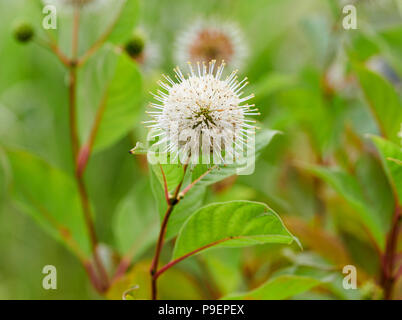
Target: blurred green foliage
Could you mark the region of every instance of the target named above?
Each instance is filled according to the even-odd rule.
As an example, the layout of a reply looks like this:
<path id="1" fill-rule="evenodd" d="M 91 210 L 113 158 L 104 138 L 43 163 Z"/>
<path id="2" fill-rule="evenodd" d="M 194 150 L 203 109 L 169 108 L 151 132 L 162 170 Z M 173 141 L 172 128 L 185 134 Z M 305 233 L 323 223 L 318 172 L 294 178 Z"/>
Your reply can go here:
<path id="1" fill-rule="evenodd" d="M 342 0 L 173 0 L 127 0 L 126 6 L 106 44 L 79 69 L 77 98 L 79 134 L 81 141 L 87 141 L 101 105 L 102 115 L 85 177 L 98 236 L 102 244 L 102 256 L 109 270 L 116 268 L 118 257 L 132 251 L 132 270 L 106 294 L 107 298 L 120 299 L 123 292 L 138 283 L 143 290 L 129 292 L 133 298 L 149 298 L 148 270 L 159 228 L 159 218 L 164 213 L 162 179 L 159 166 L 148 166 L 143 156 L 133 156 L 128 152 L 139 141 L 145 141 L 147 131 L 141 121 L 146 119 L 145 109 L 161 73 L 172 74 L 176 36 L 200 17 L 237 22 L 245 34 L 250 54 L 240 72 L 249 78 L 250 86 L 244 90 L 256 95 L 254 101 L 261 111 L 260 124 L 263 139 L 254 175 L 233 177 L 234 168 L 227 168 L 211 175 L 189 193 L 174 213 L 166 235 L 171 240 L 181 230 L 178 241 L 183 252 L 193 249 L 203 239 L 188 236 L 182 226 L 190 214 L 206 203 L 239 200 L 257 201 L 267 204 L 280 215 L 289 231 L 300 239 L 304 252 L 296 245 L 265 244 L 250 248 L 221 248 L 203 253 L 181 263 L 161 277 L 160 298 L 181 299 L 225 298 L 284 299 L 375 299 L 383 297 L 385 267 L 381 262 L 394 224 L 393 217 L 402 203 L 402 160 L 400 131 L 402 122 L 402 4 L 400 0 L 351 0 L 357 9 L 358 30 L 343 30 Z M 91 285 L 81 264 L 60 240 L 60 226 L 66 226 L 82 252 L 89 253 L 90 249 L 74 179 L 68 117 L 68 72 L 53 53 L 42 46 L 47 34 L 41 26 L 43 15 L 40 0 L 0 0 L 0 299 L 101 299 Z M 84 54 L 114 21 L 124 0 L 119 0 L 98 11 L 82 11 L 78 55 Z M 160 64 L 148 71 L 122 50 L 139 29 L 144 31 L 144 48 L 149 40 L 158 44 Z M 71 56 L 72 13 L 64 12 L 58 18 L 58 29 L 51 32 L 62 52 Z M 58 269 L 58 290 L 43 290 L 41 269 L 50 263 Z M 358 290 L 345 290 L 342 286 L 342 267 L 348 264 L 356 265 L 358 274 Z M 29 24 L 34 28 L 35 40 L 24 46 L 14 38 L 15 28 Z M 165 166 L 169 190 L 178 184 L 182 168 Z M 392 297 L 402 299 L 401 279 L 394 284 Z M 168 243 L 161 259 L 167 263 L 173 251 L 172 243 Z M 402 251 L 402 236 L 396 236 L 394 253 Z M 195 180 L 206 168 L 197 168 L 190 179 Z M 399 270 L 402 260 L 395 259 L 391 272 Z M 51 219 L 44 219 L 43 207 L 48 208 Z M 207 237 L 208 225 L 202 234 Z"/>

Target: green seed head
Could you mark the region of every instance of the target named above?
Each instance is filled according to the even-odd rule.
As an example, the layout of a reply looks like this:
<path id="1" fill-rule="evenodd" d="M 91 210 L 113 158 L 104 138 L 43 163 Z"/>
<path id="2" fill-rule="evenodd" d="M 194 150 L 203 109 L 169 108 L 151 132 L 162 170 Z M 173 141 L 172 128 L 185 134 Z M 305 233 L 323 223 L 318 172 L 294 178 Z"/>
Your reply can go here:
<path id="1" fill-rule="evenodd" d="M 32 40 L 32 39 L 34 36 L 34 31 L 31 25 L 27 23 L 24 22 L 17 25 L 14 30 L 14 36 L 16 40 L 22 43 L 27 43 Z"/>
<path id="2" fill-rule="evenodd" d="M 141 34 L 135 33 L 132 37 L 126 44 L 125 46 L 125 50 L 132 58 L 136 58 L 140 57 L 143 53 L 145 45 L 145 40 L 143 36 Z"/>

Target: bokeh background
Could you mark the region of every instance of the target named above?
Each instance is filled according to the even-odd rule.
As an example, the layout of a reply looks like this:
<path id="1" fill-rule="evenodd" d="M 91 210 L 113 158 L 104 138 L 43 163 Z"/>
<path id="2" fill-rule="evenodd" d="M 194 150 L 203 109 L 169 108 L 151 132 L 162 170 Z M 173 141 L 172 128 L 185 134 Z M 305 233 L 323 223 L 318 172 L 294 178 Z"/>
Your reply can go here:
<path id="1" fill-rule="evenodd" d="M 323 279 L 330 275 L 330 280 L 294 297 L 306 299 L 381 299 L 381 288 L 377 285 L 381 270 L 379 255 L 364 223 L 348 197 L 354 190 L 346 190 L 346 195 L 333 189 L 322 177 L 305 168 L 307 164 L 339 168 L 353 177 L 362 187 L 364 204 L 377 211 L 385 226 L 389 226 L 393 208 L 392 193 L 377 153 L 367 134 L 380 134 L 379 126 L 369 107 L 370 101 L 361 86 L 355 65 L 375 73 L 395 94 L 400 108 L 402 65 L 402 2 L 397 0 L 302 0 L 142 0 L 133 20 L 137 21 L 133 33 L 142 32 L 145 47 L 151 46 L 153 60 L 146 67 L 138 63 L 142 78 L 142 87 L 138 94 L 139 100 L 130 131 L 124 133 L 110 145 L 93 155 L 89 163 L 86 180 L 96 217 L 96 229 L 104 247 L 104 254 L 113 265 L 113 257 L 127 248 L 127 244 L 140 235 L 145 224 L 137 221 L 152 221 L 158 219 L 144 158 L 127 153 L 137 142 L 145 139 L 146 131 L 141 122 L 146 119 L 145 109 L 161 73 L 173 74 L 176 37 L 199 18 L 236 22 L 244 34 L 249 53 L 239 73 L 251 81 L 247 91 L 256 93 L 254 101 L 261 110 L 261 126 L 282 131 L 266 149 L 258 161 L 254 175 L 229 178 L 207 190 L 205 202 L 245 199 L 265 202 L 281 216 L 288 227 L 300 240 L 304 248 L 276 246 L 212 251 L 176 267 L 162 284 L 162 296 L 169 298 L 214 298 L 233 292 L 255 288 L 276 273 L 294 268 Z M 67 72 L 54 55 L 36 41 L 23 45 L 14 39 L 13 30 L 23 20 L 37 27 L 37 35 L 44 36 L 40 26 L 43 16 L 37 0 L 0 0 L 0 299 L 96 299 L 101 298 L 92 288 L 83 269 L 76 258 L 59 242 L 54 239 L 17 205 L 13 190 L 13 176 L 7 160 L 7 148 L 23 149 L 41 157 L 64 172 L 71 174 L 72 166 L 68 127 Z M 79 52 L 83 53 L 102 33 L 118 12 L 119 1 L 113 1 L 112 5 L 98 11 L 90 10 L 83 12 Z M 81 132 L 89 132 L 94 108 L 89 97 L 96 95 L 97 74 L 84 74 L 80 79 L 80 97 L 89 98 L 78 113 Z M 59 16 L 57 37 L 61 50 L 70 54 L 71 15 L 67 12 Z M 146 270 L 153 253 L 154 231 L 134 259 L 134 268 Z M 358 290 L 343 290 L 341 268 L 347 264 L 356 265 L 358 272 Z M 58 271 L 58 290 L 42 289 L 42 267 L 48 264 L 55 265 Z M 352 2 L 357 8 L 358 30 L 344 30 L 342 6 Z M 393 298 L 402 298 L 400 281 L 395 286 Z M 44 181 L 40 188 L 49 188 Z M 372 91 L 379 87 L 373 82 Z M 165 260 L 169 253 L 168 244 Z"/>

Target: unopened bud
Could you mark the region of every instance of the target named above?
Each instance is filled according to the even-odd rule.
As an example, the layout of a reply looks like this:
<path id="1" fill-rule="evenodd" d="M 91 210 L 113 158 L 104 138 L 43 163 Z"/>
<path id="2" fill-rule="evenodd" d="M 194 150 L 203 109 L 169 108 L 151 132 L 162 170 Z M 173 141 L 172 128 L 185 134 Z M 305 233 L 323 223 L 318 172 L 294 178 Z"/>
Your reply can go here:
<path id="1" fill-rule="evenodd" d="M 27 43 L 32 40 L 32 39 L 34 36 L 34 31 L 31 25 L 27 23 L 23 22 L 22 22 L 15 27 L 14 32 L 14 36 L 16 40 L 22 43 Z"/>
<path id="2" fill-rule="evenodd" d="M 135 34 L 134 34 L 130 40 L 126 43 L 124 48 L 128 55 L 135 59 L 140 58 L 143 53 L 145 45 L 145 41 L 143 36 L 137 33 Z"/>

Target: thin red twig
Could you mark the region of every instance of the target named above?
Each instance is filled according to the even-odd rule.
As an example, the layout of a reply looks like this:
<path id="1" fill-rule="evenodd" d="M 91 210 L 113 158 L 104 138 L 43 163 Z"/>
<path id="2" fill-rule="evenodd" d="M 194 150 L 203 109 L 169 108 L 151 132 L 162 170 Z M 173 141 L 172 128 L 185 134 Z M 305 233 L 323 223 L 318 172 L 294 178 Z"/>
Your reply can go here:
<path id="1" fill-rule="evenodd" d="M 211 172 L 213 170 L 218 167 L 216 165 L 210 168 L 204 173 L 190 184 L 182 191 L 181 196 L 182 197 L 184 197 L 187 192 L 191 190 L 194 186 L 195 185 Z"/>
<path id="2" fill-rule="evenodd" d="M 154 257 L 150 269 L 151 279 L 152 299 L 155 300 L 157 299 L 157 278 L 154 277 L 154 274 L 156 274 L 158 267 L 159 260 L 162 249 L 167 228 L 167 224 L 170 216 L 175 206 L 180 202 L 179 193 L 183 182 L 185 177 L 188 166 L 188 164 L 183 164 L 183 176 L 176 188 L 173 197 L 169 199 L 167 209 L 162 222 L 157 243 Z"/>
<path id="3" fill-rule="evenodd" d="M 170 203 L 170 199 L 168 187 L 166 178 L 162 165 L 160 165 L 160 169 L 162 174 L 164 186 L 164 189 L 165 199 L 168 204 Z"/>
<path id="4" fill-rule="evenodd" d="M 112 32 L 118 21 L 123 11 L 125 4 L 126 3 L 123 3 L 115 19 L 100 38 L 78 59 L 77 64 L 78 66 L 82 66 L 106 41 Z"/>
<path id="5" fill-rule="evenodd" d="M 157 278 L 167 270 L 185 259 L 199 252 L 221 243 L 232 239 L 234 239 L 237 237 L 227 237 L 229 238 L 224 238 L 206 245 L 201 247 L 186 254 L 174 260 L 173 260 L 161 268 L 155 273 L 154 278 Z"/>

